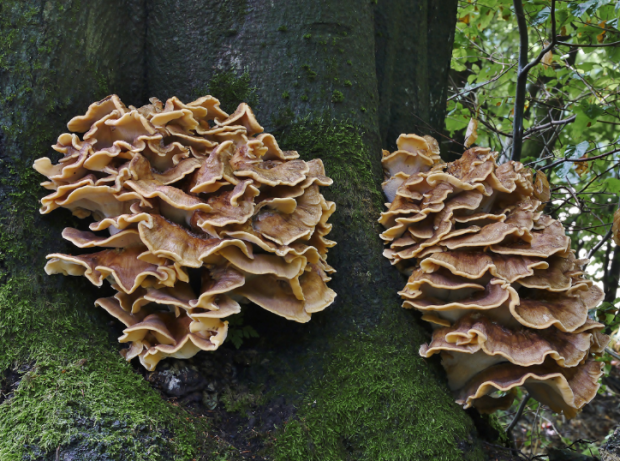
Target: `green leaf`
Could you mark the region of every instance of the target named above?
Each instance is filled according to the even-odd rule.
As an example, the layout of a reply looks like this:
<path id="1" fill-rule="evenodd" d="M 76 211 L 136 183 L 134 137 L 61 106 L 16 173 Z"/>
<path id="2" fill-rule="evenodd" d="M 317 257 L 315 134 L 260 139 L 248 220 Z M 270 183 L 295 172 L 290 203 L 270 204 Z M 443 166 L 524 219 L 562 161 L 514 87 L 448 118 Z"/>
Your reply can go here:
<path id="1" fill-rule="evenodd" d="M 532 26 L 536 26 L 542 24 L 547 20 L 549 16 L 551 11 L 550 7 L 545 7 L 536 14 L 532 19 L 530 23 Z"/>
<path id="2" fill-rule="evenodd" d="M 583 157 L 589 146 L 589 141 L 584 141 L 579 144 L 575 146 L 567 146 L 565 150 L 565 158 L 575 159 Z"/>
<path id="3" fill-rule="evenodd" d="M 591 104 L 585 100 L 581 100 L 580 107 L 582 111 L 589 119 L 594 120 L 604 113 L 604 109 L 596 104 Z"/>
<path id="4" fill-rule="evenodd" d="M 620 179 L 612 178 L 606 178 L 604 181 L 607 190 L 612 193 L 619 193 L 620 191 Z"/>
<path id="5" fill-rule="evenodd" d="M 575 2 L 569 4 L 569 8 L 572 14 L 578 17 L 580 17 L 586 13 L 590 14 L 598 7 L 599 1 L 597 0 L 591 0 L 584 2 Z"/>

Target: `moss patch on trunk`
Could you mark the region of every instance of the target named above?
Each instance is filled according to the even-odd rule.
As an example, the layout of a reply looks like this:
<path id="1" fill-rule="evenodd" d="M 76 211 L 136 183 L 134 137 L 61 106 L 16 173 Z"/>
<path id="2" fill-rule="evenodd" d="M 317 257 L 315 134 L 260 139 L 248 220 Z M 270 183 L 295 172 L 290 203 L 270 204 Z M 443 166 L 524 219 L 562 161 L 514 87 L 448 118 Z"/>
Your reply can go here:
<path id="1" fill-rule="evenodd" d="M 457 407 L 443 385 L 438 384 L 438 378 L 417 353 L 419 338 L 407 336 L 402 325 L 392 324 L 369 334 L 343 336 L 337 339 L 339 346 L 323 375 L 298 405 L 297 419 L 284 426 L 276 436 L 275 459 L 279 461 L 308 460 L 334 461 L 347 460 L 476 460 L 484 458 L 475 438 L 475 431 L 469 417 Z"/>

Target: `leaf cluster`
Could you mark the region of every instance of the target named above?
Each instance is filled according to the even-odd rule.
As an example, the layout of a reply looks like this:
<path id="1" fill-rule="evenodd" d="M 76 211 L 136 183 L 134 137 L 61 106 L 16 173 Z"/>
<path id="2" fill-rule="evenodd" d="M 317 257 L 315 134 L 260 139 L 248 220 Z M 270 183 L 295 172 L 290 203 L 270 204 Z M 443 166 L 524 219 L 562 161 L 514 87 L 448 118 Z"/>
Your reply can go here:
<path id="1" fill-rule="evenodd" d="M 551 183 L 552 197 L 544 211 L 561 221 L 572 239 L 574 248 L 581 257 L 590 257 L 589 275 L 609 292 L 607 299 L 616 299 L 617 280 L 611 270 L 615 245 L 610 238 L 613 213 L 618 208 L 620 188 L 620 34 L 619 26 L 620 0 L 559 1 L 534 0 L 523 2 L 529 34 L 529 60 L 533 60 L 551 40 L 551 8 L 555 7 L 556 45 L 528 74 L 524 121 L 524 141 L 521 161 L 531 168 L 545 171 Z M 450 90 L 445 128 L 456 143 L 464 144 L 465 131 L 472 118 L 478 121 L 477 144 L 500 152 L 499 162 L 507 161 L 511 153 L 519 41 L 519 33 L 512 0 L 460 1 L 450 75 Z M 610 317 L 603 312 L 602 318 Z"/>

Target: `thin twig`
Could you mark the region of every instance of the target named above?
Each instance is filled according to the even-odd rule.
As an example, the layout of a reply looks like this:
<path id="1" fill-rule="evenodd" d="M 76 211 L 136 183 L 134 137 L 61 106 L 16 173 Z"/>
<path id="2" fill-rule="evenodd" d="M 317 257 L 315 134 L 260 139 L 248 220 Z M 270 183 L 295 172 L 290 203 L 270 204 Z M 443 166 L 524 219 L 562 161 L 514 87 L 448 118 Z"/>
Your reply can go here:
<path id="1" fill-rule="evenodd" d="M 500 78 L 516 65 L 513 64 L 491 79 L 476 86 L 464 91 L 460 93 L 456 93 L 447 99 L 448 101 L 476 90 L 496 81 Z"/>
<path id="2" fill-rule="evenodd" d="M 534 132 L 540 131 L 545 129 L 550 128 L 556 125 L 560 125 L 567 124 L 572 122 L 576 119 L 576 115 L 573 115 L 573 116 L 566 119 L 560 120 L 552 121 L 546 124 L 533 127 L 528 130 L 524 133 L 524 137 Z"/>
<path id="3" fill-rule="evenodd" d="M 605 350 L 605 352 L 614 358 L 618 360 L 620 360 L 620 355 L 618 354 L 614 351 L 608 347 L 606 347 Z"/>
<path id="4" fill-rule="evenodd" d="M 577 231 L 582 231 L 589 230 L 602 227 L 612 226 L 614 224 L 612 223 L 603 223 L 603 224 L 585 227 L 576 227 L 568 228 L 567 230 L 572 232 Z M 602 206 L 608 206 L 608 204 L 602 204 Z"/>
<path id="5" fill-rule="evenodd" d="M 478 121 L 481 123 L 489 129 L 494 132 L 501 135 L 512 138 L 513 135 L 502 131 L 494 127 L 487 122 L 479 116 Z"/>
<path id="6" fill-rule="evenodd" d="M 597 93 L 596 89 L 586 81 L 576 69 L 568 63 L 568 59 L 564 61 L 565 66 L 572 70 L 575 75 L 583 82 L 585 86 L 587 86 L 593 96 L 603 102 L 605 102 L 605 100 L 601 95 Z"/>
<path id="7" fill-rule="evenodd" d="M 560 45 L 575 47 L 603 47 L 618 46 L 620 45 L 620 41 L 610 43 L 602 44 L 577 44 L 558 41 L 557 44 Z"/>
<path id="8" fill-rule="evenodd" d="M 590 251 L 587 256 L 587 259 L 590 259 L 604 244 L 612 235 L 612 229 L 609 229 L 609 231 L 603 237 Z"/>
<path id="9" fill-rule="evenodd" d="M 520 161 L 523 139 L 523 119 L 527 77 L 529 70 L 535 66 L 541 61 L 545 54 L 553 49 L 556 43 L 555 0 L 551 1 L 551 40 L 548 46 L 544 47 L 537 57 L 526 65 L 528 58 L 528 31 L 523 8 L 522 0 L 513 0 L 514 7 L 518 25 L 520 41 L 516 92 L 515 96 L 513 141 L 512 152 L 512 160 L 516 161 Z"/>
<path id="10" fill-rule="evenodd" d="M 587 162 L 605 157 L 611 155 L 615 153 L 620 152 L 620 148 L 612 151 L 596 156 L 587 158 L 582 157 L 575 159 L 570 159 L 566 158 L 560 159 L 548 165 L 543 166 L 538 169 L 543 170 L 549 169 L 555 167 L 560 164 L 567 162 L 578 163 L 583 162 Z"/>
<path id="11" fill-rule="evenodd" d="M 518 422 L 521 417 L 530 398 L 529 392 L 528 394 L 527 392 L 524 396 L 515 416 L 506 430 L 506 434 L 510 437 L 512 431 Z"/>

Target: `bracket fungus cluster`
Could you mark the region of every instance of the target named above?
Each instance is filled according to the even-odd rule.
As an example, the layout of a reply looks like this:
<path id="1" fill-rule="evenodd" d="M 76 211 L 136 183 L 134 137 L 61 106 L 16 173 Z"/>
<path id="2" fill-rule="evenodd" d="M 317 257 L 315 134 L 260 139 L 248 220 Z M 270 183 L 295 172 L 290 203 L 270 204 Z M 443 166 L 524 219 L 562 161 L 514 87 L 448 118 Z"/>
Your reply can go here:
<path id="1" fill-rule="evenodd" d="M 61 206 L 80 218 L 93 217 L 89 231 L 65 227 L 62 236 L 79 248 L 92 250 L 82 255 L 50 254 L 44 270 L 49 274 L 80 275 L 99 287 L 106 278 L 118 293 L 95 302 L 127 326 L 119 340 L 130 345 L 121 352 L 128 361 L 136 357 L 150 371 L 165 357 L 189 358 L 201 350 L 216 350 L 228 335 L 226 317 L 241 311 L 239 303 L 250 301 L 289 320 L 305 322 L 332 303 L 336 295 L 326 284 L 334 270 L 326 262 L 327 251 L 336 243 L 325 238 L 332 228 L 327 222 L 336 205 L 324 199 L 318 187 L 331 185 L 320 159 L 304 162 L 295 151 L 281 151 L 273 135 L 264 133 L 250 107 L 242 102 L 231 116 L 223 111 L 218 100 L 208 95 L 185 105 L 175 96 L 163 103 L 155 98 L 140 108 L 125 106 L 115 94 L 89 106 L 87 113 L 68 122 L 68 130 L 85 135 L 63 133 L 52 148 L 63 155 L 55 165 L 47 157 L 36 160 L 33 167 L 49 179 L 41 185 L 53 192 L 42 199 L 41 213 L 46 214 Z"/>
<path id="2" fill-rule="evenodd" d="M 488 413 L 511 405 L 516 387 L 522 386 L 537 400 L 570 418 L 596 395 L 602 365 L 593 358 L 602 352 L 609 338 L 601 332 L 604 326 L 588 318 L 588 312 L 602 300 L 602 291 L 583 275 L 587 260 L 577 259 L 562 225 L 542 211 L 550 196 L 548 179 L 539 171 L 534 181 L 531 171 L 518 162 L 496 163 L 496 153 L 478 147 L 467 150 L 458 161 L 447 164 L 440 162 L 438 143 L 429 136 L 401 135 L 397 141 L 398 151 L 391 153 L 384 151 L 382 162 L 386 177 L 383 188 L 389 202 L 379 221 L 387 229 L 381 236 L 389 246 L 383 254 L 410 278 L 400 294 L 404 300 L 403 307 L 417 309 L 433 328 L 432 340 L 421 347 L 420 354 L 426 358 L 439 353 L 458 404 Z"/>

